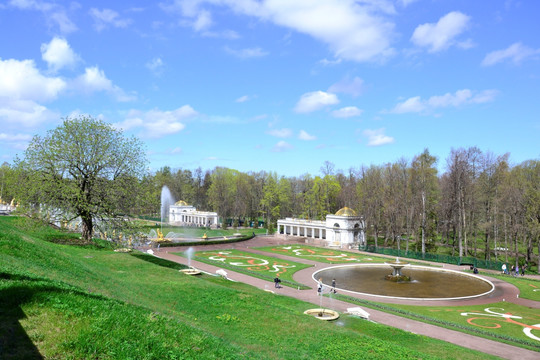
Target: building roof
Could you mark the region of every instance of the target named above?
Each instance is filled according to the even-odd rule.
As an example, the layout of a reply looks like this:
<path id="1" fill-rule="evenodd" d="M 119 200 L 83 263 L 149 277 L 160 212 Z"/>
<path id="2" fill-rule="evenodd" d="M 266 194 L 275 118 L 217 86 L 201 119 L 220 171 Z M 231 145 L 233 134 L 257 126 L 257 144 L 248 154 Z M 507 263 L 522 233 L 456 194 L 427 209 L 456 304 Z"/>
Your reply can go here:
<path id="1" fill-rule="evenodd" d="M 355 210 L 352 209 L 348 207 L 344 207 L 334 214 L 337 216 L 342 216 L 353 217 L 358 216 Z"/>

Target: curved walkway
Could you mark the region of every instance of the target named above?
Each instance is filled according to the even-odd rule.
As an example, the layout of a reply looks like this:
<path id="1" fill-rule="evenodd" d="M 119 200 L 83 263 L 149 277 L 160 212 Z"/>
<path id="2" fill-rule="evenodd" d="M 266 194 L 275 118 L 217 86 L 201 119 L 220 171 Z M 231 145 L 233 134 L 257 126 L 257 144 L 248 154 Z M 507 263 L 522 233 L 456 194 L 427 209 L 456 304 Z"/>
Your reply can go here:
<path id="1" fill-rule="evenodd" d="M 535 360 L 540 358 L 540 353 L 475 336 L 447 329 L 376 310 L 369 308 L 370 319 L 376 322 L 445 341 L 458 345 L 507 359 Z M 450 306 L 486 304 L 503 301 L 510 302 L 534 308 L 540 308 L 540 302 L 519 298 L 519 291 L 515 286 L 497 279 L 484 276 L 495 285 L 496 291 L 482 297 L 464 300 L 409 300 L 391 299 L 358 294 L 353 296 L 364 299 L 379 302 L 418 305 L 429 305 Z M 274 283 L 229 270 L 226 270 L 229 279 L 245 283 L 264 290 L 271 290 L 278 294 L 293 297 L 312 304 L 319 306 L 321 300 L 316 291 L 316 283 L 312 276 L 313 268 L 307 268 L 294 273 L 294 280 L 312 287 L 310 290 L 300 290 L 288 287 L 274 289 Z M 278 237 L 264 237 L 260 236 L 251 240 L 232 244 L 193 246 L 195 251 L 226 249 L 234 248 L 267 255 L 269 254 L 252 248 L 255 247 L 297 244 L 299 239 L 288 241 Z M 156 256 L 187 265 L 188 259 L 170 253 L 186 251 L 186 247 L 175 247 L 173 248 L 165 248 L 154 252 Z M 277 254 L 271 254 L 275 257 L 313 265 L 317 270 L 336 265 L 323 263 Z M 203 271 L 214 274 L 220 268 L 212 265 L 191 260 L 191 265 Z M 333 309 L 343 313 L 350 307 L 357 307 L 357 305 L 334 299 L 331 304 Z M 463 270 L 463 268 L 454 265 L 444 264 L 444 268 Z M 356 250 L 346 250 L 350 252 L 360 252 Z"/>

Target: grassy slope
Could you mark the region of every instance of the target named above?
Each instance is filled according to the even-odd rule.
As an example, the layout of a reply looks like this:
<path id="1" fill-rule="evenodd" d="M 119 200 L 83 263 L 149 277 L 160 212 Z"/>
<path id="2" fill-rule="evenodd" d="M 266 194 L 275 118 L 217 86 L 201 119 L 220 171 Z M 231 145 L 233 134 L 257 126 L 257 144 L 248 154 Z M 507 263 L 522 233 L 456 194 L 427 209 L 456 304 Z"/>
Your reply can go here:
<path id="1" fill-rule="evenodd" d="M 445 343 L 349 317 L 342 317 L 338 322 L 326 323 L 301 314 L 311 305 L 289 298 L 273 295 L 240 283 L 232 283 L 212 276 L 190 277 L 181 275 L 176 270 L 159 266 L 127 254 L 54 244 L 40 240 L 44 231 L 23 219 L 0 218 L 0 358 L 33 358 L 39 353 L 48 358 L 104 358 L 192 359 L 219 358 L 279 359 L 424 358 L 454 358 L 457 351 L 462 359 L 490 358 L 484 355 Z"/>

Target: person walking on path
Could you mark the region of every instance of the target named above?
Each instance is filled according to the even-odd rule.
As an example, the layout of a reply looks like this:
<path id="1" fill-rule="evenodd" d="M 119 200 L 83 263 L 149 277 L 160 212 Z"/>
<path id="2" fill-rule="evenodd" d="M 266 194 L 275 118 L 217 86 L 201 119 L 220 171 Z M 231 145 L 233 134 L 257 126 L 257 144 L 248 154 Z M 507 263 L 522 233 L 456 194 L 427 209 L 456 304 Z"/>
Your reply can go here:
<path id="1" fill-rule="evenodd" d="M 281 287 L 280 284 L 281 280 L 279 279 L 279 275 L 274 278 L 275 288 L 279 288 Z"/>
<path id="2" fill-rule="evenodd" d="M 334 278 L 332 281 L 332 286 L 331 293 L 332 291 L 335 295 L 336 291 L 336 287 L 335 289 L 336 285 L 336 281 Z"/>
<path id="3" fill-rule="evenodd" d="M 322 288 L 323 290 L 322 278 L 320 278 L 318 282 L 318 284 L 317 291 L 318 295 L 322 296 Z"/>

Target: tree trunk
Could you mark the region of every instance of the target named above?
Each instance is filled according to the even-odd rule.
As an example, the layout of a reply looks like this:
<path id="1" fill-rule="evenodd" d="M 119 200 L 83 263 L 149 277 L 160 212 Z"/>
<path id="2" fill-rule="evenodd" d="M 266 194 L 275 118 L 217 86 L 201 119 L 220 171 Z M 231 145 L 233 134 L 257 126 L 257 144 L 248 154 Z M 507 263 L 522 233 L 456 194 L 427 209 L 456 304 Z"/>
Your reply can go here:
<path id="1" fill-rule="evenodd" d="M 93 228 L 93 224 L 92 217 L 88 215 L 81 215 L 82 227 L 82 239 L 88 242 L 92 239 Z"/>
<path id="2" fill-rule="evenodd" d="M 421 235 L 421 242 L 422 247 L 421 249 L 423 258 L 425 255 L 425 229 L 426 225 L 425 214 L 425 194 L 426 193 L 422 192 L 422 216 Z"/>
<path id="3" fill-rule="evenodd" d="M 519 260 L 518 243 L 518 231 L 515 231 L 514 238 L 514 246 L 515 258 L 515 262 L 516 270 L 519 264 Z"/>
<path id="4" fill-rule="evenodd" d="M 490 259 L 490 242 L 489 231 L 490 230 L 486 229 L 485 238 L 485 260 L 489 261 Z"/>
<path id="5" fill-rule="evenodd" d="M 505 262 L 508 262 L 508 248 L 509 250 L 508 239 L 507 224 L 506 213 L 504 216 L 504 231 L 505 249 Z"/>
<path id="6" fill-rule="evenodd" d="M 540 240 L 536 243 L 538 243 L 538 251 L 537 268 L 537 273 L 540 274 Z"/>
<path id="7" fill-rule="evenodd" d="M 476 259 L 477 255 L 477 231 L 475 226 L 473 237 L 474 245 L 474 256 Z"/>

